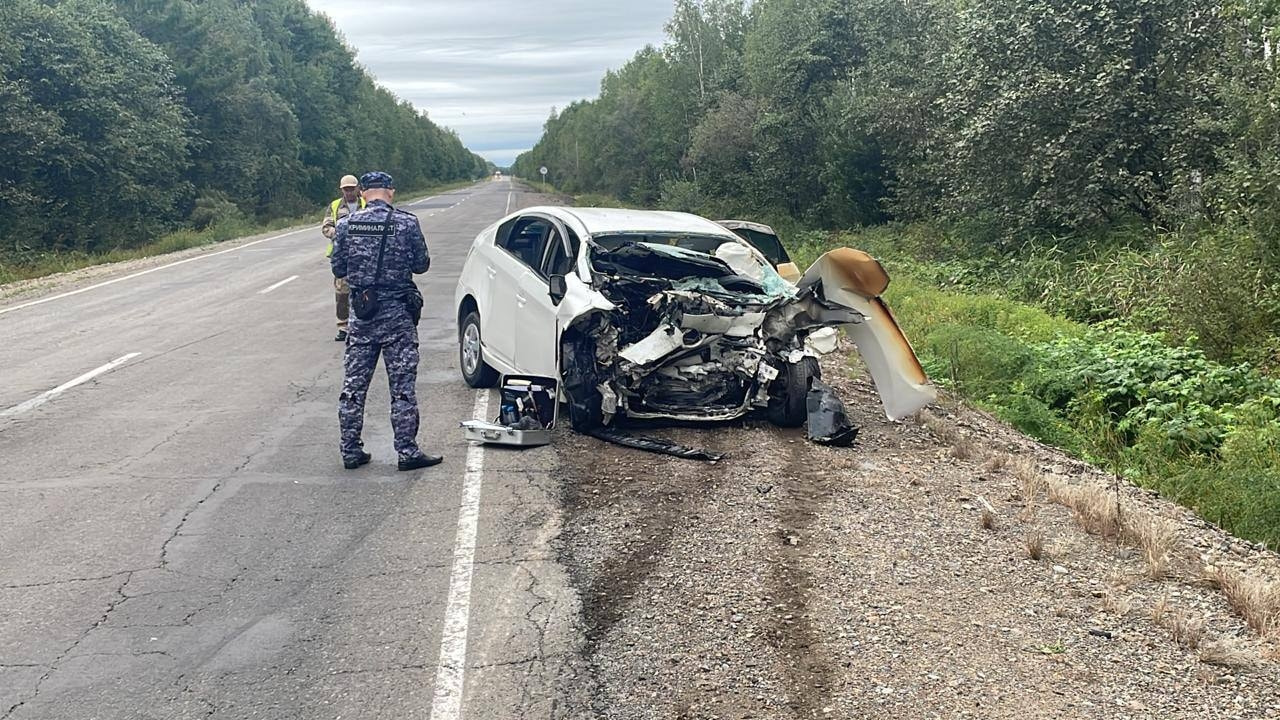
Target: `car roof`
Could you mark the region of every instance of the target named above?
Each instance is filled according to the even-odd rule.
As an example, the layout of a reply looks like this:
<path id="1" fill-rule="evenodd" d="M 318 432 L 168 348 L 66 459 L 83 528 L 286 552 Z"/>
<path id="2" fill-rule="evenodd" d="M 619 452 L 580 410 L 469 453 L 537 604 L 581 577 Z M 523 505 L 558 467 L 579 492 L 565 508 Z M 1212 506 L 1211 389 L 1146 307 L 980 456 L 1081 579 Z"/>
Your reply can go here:
<path id="1" fill-rule="evenodd" d="M 767 225 L 751 221 L 737 220 L 720 220 L 716 223 L 731 230 L 744 229 L 770 235 L 777 235 L 773 228 Z"/>
<path id="2" fill-rule="evenodd" d="M 690 213 L 606 208 L 591 208 L 552 206 L 526 208 L 522 213 L 538 212 L 575 218 L 591 235 L 636 232 L 671 233 L 692 233 L 736 238 L 730 231 L 707 219 Z"/>

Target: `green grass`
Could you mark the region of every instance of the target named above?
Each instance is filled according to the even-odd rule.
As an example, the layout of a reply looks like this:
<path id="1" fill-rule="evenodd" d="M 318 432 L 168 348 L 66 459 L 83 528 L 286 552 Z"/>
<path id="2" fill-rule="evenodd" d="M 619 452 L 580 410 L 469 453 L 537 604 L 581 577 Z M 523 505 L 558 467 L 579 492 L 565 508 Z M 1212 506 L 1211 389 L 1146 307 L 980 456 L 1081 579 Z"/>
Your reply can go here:
<path id="1" fill-rule="evenodd" d="M 318 228 L 324 209 L 318 207 L 314 212 L 301 217 L 283 218 L 262 222 L 252 222 L 240 217 L 222 220 L 201 231 L 187 229 L 174 231 L 145 244 L 132 247 L 121 247 L 95 253 L 74 251 L 60 252 L 25 253 L 20 257 L 6 257 L 0 253 L 0 285 L 106 264 L 164 255 L 282 229 L 313 224 Z M 473 185 L 469 180 L 401 193 L 398 202 L 408 203 L 420 198 Z"/>
<path id="2" fill-rule="evenodd" d="M 1209 359 L 1197 348 L 1168 343 L 1162 335 L 1125 328 L 1116 322 L 1089 325 L 1057 316 L 1040 307 L 989 292 L 962 291 L 940 286 L 940 267 L 905 255 L 910 241 L 887 243 L 891 238 L 879 232 L 871 236 L 816 233 L 797 238 L 791 248 L 798 261 L 808 263 L 830 248 L 846 245 L 868 249 L 884 263 L 893 280 L 885 296 L 931 377 L 939 384 L 1031 436 L 1158 491 L 1244 538 L 1280 548 L 1280 381 L 1244 365 L 1225 365 Z"/>
<path id="3" fill-rule="evenodd" d="M 580 207 L 616 208 L 633 209 L 640 209 L 638 206 L 625 202 L 611 196 L 593 193 L 587 193 L 574 196 L 573 206 Z"/>

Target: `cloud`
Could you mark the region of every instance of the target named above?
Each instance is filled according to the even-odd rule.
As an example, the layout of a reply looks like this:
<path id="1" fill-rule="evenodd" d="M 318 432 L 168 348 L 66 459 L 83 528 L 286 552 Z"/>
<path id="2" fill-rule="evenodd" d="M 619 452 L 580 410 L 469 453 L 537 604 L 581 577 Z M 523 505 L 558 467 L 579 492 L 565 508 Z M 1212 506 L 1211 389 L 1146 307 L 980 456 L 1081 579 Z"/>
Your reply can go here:
<path id="1" fill-rule="evenodd" d="M 621 66 L 646 45 L 663 43 L 663 26 L 673 10 L 669 0 L 643 0 L 633 3 L 568 0 L 433 0 L 372 3 L 328 0 L 307 0 L 311 7 L 330 16 L 349 44 L 357 50 L 357 58 L 381 84 L 428 114 L 438 123 L 456 130 L 466 145 L 499 165 L 507 165 L 536 142 L 552 107 L 563 107 L 576 100 L 597 96 L 604 72 Z"/>

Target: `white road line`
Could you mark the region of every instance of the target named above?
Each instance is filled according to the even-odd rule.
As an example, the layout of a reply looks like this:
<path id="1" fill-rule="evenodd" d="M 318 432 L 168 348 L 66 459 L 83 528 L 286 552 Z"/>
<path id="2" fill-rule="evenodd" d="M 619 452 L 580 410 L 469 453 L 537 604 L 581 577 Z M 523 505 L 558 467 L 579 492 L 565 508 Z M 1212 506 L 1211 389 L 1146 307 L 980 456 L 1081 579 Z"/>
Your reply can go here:
<path id="1" fill-rule="evenodd" d="M 0 315 L 35 306 L 84 293 L 104 287 L 198 260 L 214 257 L 304 232 L 313 231 L 313 228 L 304 228 L 243 244 L 236 247 L 207 254 L 199 255 L 156 267 L 75 290 L 6 308 L 0 308 Z"/>
<path id="2" fill-rule="evenodd" d="M 267 294 L 292 281 L 298 279 L 299 275 L 295 275 L 278 282 L 260 291 L 259 294 Z"/>
<path id="3" fill-rule="evenodd" d="M 38 407 L 59 396 L 68 390 L 85 383 L 122 365 L 141 355 L 135 352 L 121 357 L 42 394 L 0 413 L 0 418 L 15 416 Z"/>
<path id="4" fill-rule="evenodd" d="M 513 197 L 513 192 L 509 192 L 508 195 L 505 212 L 504 210 L 504 215 L 509 214 Z"/>
<path id="5" fill-rule="evenodd" d="M 430 720 L 460 720 L 462 714 L 471 590 L 483 475 L 484 453 L 482 444 L 473 444 L 467 450 L 462 497 L 447 606 L 442 635 L 441 649 Z M 476 396 L 472 418 L 488 418 L 488 390 L 478 390 Z"/>

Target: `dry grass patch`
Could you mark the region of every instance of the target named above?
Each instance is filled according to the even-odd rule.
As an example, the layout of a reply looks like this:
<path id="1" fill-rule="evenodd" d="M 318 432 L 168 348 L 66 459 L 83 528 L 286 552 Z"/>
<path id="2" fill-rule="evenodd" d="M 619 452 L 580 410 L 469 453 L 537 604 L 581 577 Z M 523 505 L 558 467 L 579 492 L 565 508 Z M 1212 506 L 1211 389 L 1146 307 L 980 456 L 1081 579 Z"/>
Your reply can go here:
<path id="1" fill-rule="evenodd" d="M 1175 643 L 1187 649 L 1192 650 L 1199 648 L 1204 638 L 1207 623 L 1200 617 L 1180 609 L 1171 608 L 1168 597 L 1164 596 L 1152 607 L 1151 618 L 1154 624 L 1168 629 Z"/>
<path id="2" fill-rule="evenodd" d="M 1280 582 L 1271 582 L 1261 577 L 1245 574 L 1231 570 L 1219 568 L 1214 572 L 1222 592 L 1233 609 L 1260 635 L 1274 637 L 1280 636 Z"/>
<path id="3" fill-rule="evenodd" d="M 1104 592 L 1102 599 L 1102 610 L 1110 614 L 1120 617 L 1124 617 L 1128 615 L 1132 609 L 1132 603 L 1131 599 L 1120 593 L 1109 590 Z"/>
<path id="4" fill-rule="evenodd" d="M 1148 576 L 1153 579 L 1163 578 L 1168 572 L 1173 557 L 1176 541 L 1176 530 L 1173 524 L 1168 521 L 1145 512 L 1134 512 L 1121 519 L 1123 539 L 1142 550 L 1147 566 Z"/>
<path id="5" fill-rule="evenodd" d="M 1163 626 L 1170 611 L 1170 605 L 1168 595 L 1161 597 L 1152 607 L 1150 616 L 1153 623 L 1159 625 Z"/>
<path id="6" fill-rule="evenodd" d="M 1198 616 L 1182 610 L 1177 610 L 1167 616 L 1167 626 L 1171 633 L 1173 639 L 1177 644 L 1190 650 L 1198 649 L 1203 640 L 1206 628 L 1206 622 Z"/>
<path id="7" fill-rule="evenodd" d="M 953 459 L 966 460 L 974 457 L 977 453 L 974 441 L 963 433 L 954 425 L 923 410 L 920 414 L 920 421 L 939 441 L 950 446 L 949 454 Z"/>
<path id="8" fill-rule="evenodd" d="M 980 525 L 983 530 L 994 531 L 997 527 L 997 522 L 995 513 L 991 509 L 984 508 L 981 513 L 980 518 Z"/>
<path id="9" fill-rule="evenodd" d="M 927 410 L 923 410 L 919 414 L 920 423 L 932 433 L 936 438 L 945 443 L 950 443 L 953 438 L 959 434 L 957 429 L 951 424 L 933 414 Z"/>
<path id="10" fill-rule="evenodd" d="M 1010 460 L 1010 456 L 1004 453 L 996 453 L 989 457 L 980 468 L 984 473 L 991 474 L 1001 471 L 1006 468 Z"/>
<path id="11" fill-rule="evenodd" d="M 1120 507 L 1106 487 L 1093 483 L 1072 484 L 1058 481 L 1049 484 L 1048 493 L 1051 500 L 1070 509 L 1078 522 L 1087 532 L 1106 538 L 1119 538 L 1121 528 Z"/>
<path id="12" fill-rule="evenodd" d="M 1142 553 L 1148 579 L 1159 580 L 1173 572 L 1189 573 L 1188 582 L 1219 588 L 1233 609 L 1261 636 L 1280 640 L 1280 582 L 1218 568 L 1205 568 L 1198 578 L 1190 555 L 1179 555 L 1178 524 L 1142 508 L 1125 506 L 1118 477 L 1113 486 L 1095 482 L 1073 483 L 1044 474 L 1033 458 L 996 451 L 987 456 L 981 470 L 990 474 L 1007 469 L 1018 482 L 1018 497 L 1025 506 L 1019 517 L 1024 521 L 1033 521 L 1041 495 L 1067 508 L 1085 532 L 1135 548 Z M 1201 618 L 1170 608 L 1167 597 L 1160 599 L 1151 610 L 1152 622 L 1168 628 L 1179 644 L 1192 650 L 1200 647 L 1206 627 Z M 969 459 L 981 455 L 976 441 L 953 424 L 925 411 L 919 414 L 919 422 L 940 441 L 950 446 L 948 453 L 954 459 Z M 1039 561 L 1045 556 L 1045 538 L 1039 530 L 1029 531 L 1023 540 L 1027 557 Z M 1218 665 L 1217 659 L 1230 660 L 1231 652 L 1220 643 L 1207 645 L 1202 654 L 1206 663 Z M 998 518 L 989 504 L 978 521 L 983 530 L 996 530 Z M 1109 593 L 1104 599 L 1104 607 L 1109 613 L 1122 609 Z"/>
<path id="13" fill-rule="evenodd" d="M 972 459 L 977 454 L 976 450 L 976 446 L 970 438 L 961 434 L 957 433 L 952 443 L 948 455 L 954 459 L 961 460 L 965 460 Z"/>
<path id="14" fill-rule="evenodd" d="M 1019 484 L 1019 492 L 1024 502 L 1029 505 L 1034 504 L 1038 497 L 1047 490 L 1048 484 L 1044 476 L 1032 460 L 1024 457 L 1020 457 L 1012 461 L 1012 471 Z"/>
<path id="15" fill-rule="evenodd" d="M 1148 576 L 1157 579 L 1164 577 L 1168 572 L 1174 556 L 1177 534 L 1173 523 L 1143 510 L 1124 510 L 1118 494 L 1108 487 L 1095 483 L 1070 484 L 1065 482 L 1052 482 L 1048 489 L 1050 499 L 1070 509 L 1080 525 L 1089 533 L 1130 545 L 1141 550 L 1146 561 Z"/>
<path id="16" fill-rule="evenodd" d="M 1039 531 L 1031 531 L 1024 537 L 1024 542 L 1027 555 L 1030 559 L 1038 561 L 1044 557 L 1044 535 Z"/>

